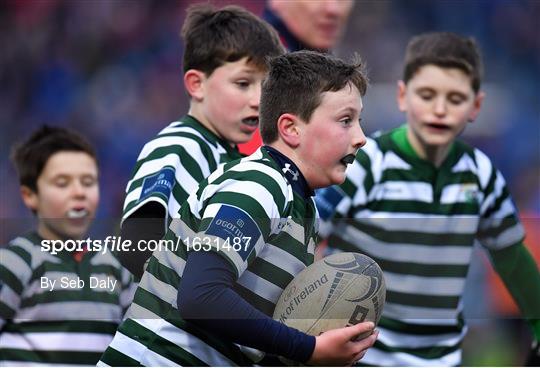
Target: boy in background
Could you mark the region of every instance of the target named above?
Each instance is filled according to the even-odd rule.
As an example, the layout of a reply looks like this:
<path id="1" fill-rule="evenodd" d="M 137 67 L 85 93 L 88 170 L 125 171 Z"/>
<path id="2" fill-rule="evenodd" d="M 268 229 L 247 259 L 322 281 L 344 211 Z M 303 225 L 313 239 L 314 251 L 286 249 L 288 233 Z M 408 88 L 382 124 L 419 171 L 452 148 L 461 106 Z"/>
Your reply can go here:
<path id="1" fill-rule="evenodd" d="M 7 247 L 0 249 L 0 365 L 17 366 L 38 364 L 59 365 L 95 365 L 114 333 L 133 295 L 131 276 L 109 252 L 104 253 L 91 251 L 71 252 L 64 250 L 54 254 L 42 248 L 42 242 L 48 240 L 63 241 L 84 239 L 95 213 L 99 198 L 98 169 L 94 150 L 81 136 L 62 128 L 42 127 L 33 133 L 29 139 L 13 149 L 13 160 L 20 179 L 22 200 L 37 218 L 37 230 L 11 240 Z M 98 281 L 92 285 L 90 278 Z"/>
<path id="2" fill-rule="evenodd" d="M 180 218 L 174 218 L 165 239 L 181 246 L 153 253 L 138 288 L 127 318 L 101 359 L 107 365 L 131 365 L 244 366 L 259 362 L 260 355 L 252 354 L 253 361 L 247 358 L 239 344 L 302 363 L 325 365 L 350 365 L 360 359 L 376 339 L 376 332 L 359 341 L 354 340 L 358 335 L 374 328 L 371 322 L 329 331 L 315 337 L 291 328 L 271 318 L 275 305 L 283 290 L 294 277 L 313 261 L 317 234 L 317 214 L 313 197 L 313 189 L 343 182 L 346 167 L 365 140 L 359 121 L 367 81 L 360 64 L 346 64 L 333 56 L 304 51 L 279 56 L 271 61 L 269 76 L 264 82 L 261 100 L 261 130 L 265 145 L 251 156 L 223 165 L 200 184 L 180 209 Z"/>
<path id="3" fill-rule="evenodd" d="M 291 52 L 305 49 L 323 52 L 330 52 L 337 45 L 345 30 L 348 19 L 354 5 L 354 0 L 322 0 L 318 1 L 302 0 L 298 1 L 278 0 L 267 0 L 264 7 L 263 18 L 271 24 L 277 31 L 285 47 Z"/>
<path id="4" fill-rule="evenodd" d="M 184 43 L 183 67 L 185 88 L 190 97 L 189 113 L 164 129 L 142 149 L 127 187 L 122 220 L 122 236 L 136 244 L 140 240 L 161 239 L 165 233 L 170 218 L 177 216 L 181 205 L 203 180 L 221 164 L 242 157 L 235 145 L 249 140 L 258 128 L 260 91 L 262 81 L 266 75 L 265 58 L 278 55 L 284 51 L 274 30 L 268 24 L 249 12 L 237 6 L 227 6 L 218 11 L 206 3 L 189 7 L 181 32 Z M 139 279 L 152 252 L 136 250 L 119 254 L 122 263 Z"/>
<path id="5" fill-rule="evenodd" d="M 463 318 L 461 301 L 474 242 L 478 240 L 488 252 L 494 266 L 533 329 L 536 341 L 540 338 L 540 276 L 537 265 L 523 244 L 524 233 L 503 177 L 485 154 L 457 139 L 467 124 L 474 121 L 480 110 L 484 96 L 480 89 L 482 67 L 479 51 L 473 40 L 449 33 L 428 33 L 413 38 L 407 47 L 403 80 L 398 82 L 398 106 L 406 114 L 407 124 L 369 140 L 349 169 L 345 182 L 339 187 L 326 188 L 317 194 L 317 207 L 325 222 L 321 234 L 329 235 L 329 245 L 336 250 L 361 252 L 373 258 L 384 271 L 387 288 L 387 298 L 381 321 L 379 339 L 363 360 L 363 364 L 386 366 L 452 366 L 461 364 L 461 345 L 466 329 Z M 334 217 L 334 228 L 329 222 Z"/>
<path id="6" fill-rule="evenodd" d="M 330 52 L 337 44 L 344 32 L 346 25 L 354 4 L 353 0 L 297 0 L 293 1 L 287 0 L 266 0 L 262 18 L 275 28 L 279 35 L 281 41 L 289 53 L 305 49 L 323 52 Z M 248 155 L 256 151 L 263 144 L 258 130 L 249 142 L 240 144 L 239 148 L 240 152 Z"/>

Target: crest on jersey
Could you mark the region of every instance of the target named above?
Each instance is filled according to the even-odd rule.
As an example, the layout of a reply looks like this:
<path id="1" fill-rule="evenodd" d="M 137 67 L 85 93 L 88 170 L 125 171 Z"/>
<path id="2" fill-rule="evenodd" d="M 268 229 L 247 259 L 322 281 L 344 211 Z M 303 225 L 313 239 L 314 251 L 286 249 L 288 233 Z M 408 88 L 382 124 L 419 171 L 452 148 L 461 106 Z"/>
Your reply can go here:
<path id="1" fill-rule="evenodd" d="M 460 193 L 465 202 L 469 203 L 473 203 L 478 202 L 480 197 L 480 193 L 478 187 L 478 185 L 474 183 L 467 183 L 461 185 L 461 193 Z"/>

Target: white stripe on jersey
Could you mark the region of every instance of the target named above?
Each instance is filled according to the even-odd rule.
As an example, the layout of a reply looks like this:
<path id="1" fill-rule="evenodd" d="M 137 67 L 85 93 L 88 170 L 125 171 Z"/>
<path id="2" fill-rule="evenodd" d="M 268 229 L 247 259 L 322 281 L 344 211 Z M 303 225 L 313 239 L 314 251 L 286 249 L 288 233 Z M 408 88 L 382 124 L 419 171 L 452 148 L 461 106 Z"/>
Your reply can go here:
<path id="1" fill-rule="evenodd" d="M 423 182 L 412 182 L 390 181 L 386 181 L 386 182 L 375 184 L 368 196 L 368 201 L 381 200 L 402 200 L 417 201 L 429 203 L 433 201 L 433 189 L 431 184 Z"/>
<path id="2" fill-rule="evenodd" d="M 5 284 L 1 286 L 1 291 L 0 295 L 2 299 L 2 302 L 6 304 L 10 309 L 16 310 L 18 307 L 20 303 L 21 298 L 20 297 L 16 292 L 12 290 L 10 286 L 6 284 Z M 1 330 L 2 325 L 1 321 L 3 321 L 3 317 L 1 318 L 0 319 L 0 332 Z M 2 257 L 1 253 L 0 257 Z"/>
<path id="3" fill-rule="evenodd" d="M 160 299 L 164 302 L 171 305 L 176 308 L 177 304 L 178 290 L 172 286 L 168 284 L 163 282 L 155 277 L 151 274 L 150 274 L 140 282 L 139 287 L 154 295 Z"/>
<path id="4" fill-rule="evenodd" d="M 404 319 L 419 319 L 423 318 L 430 319 L 446 319 L 455 323 L 458 313 L 456 309 L 450 308 L 435 308 L 411 306 L 391 303 L 387 302 L 384 307 L 384 317 L 401 320 Z"/>
<path id="5" fill-rule="evenodd" d="M 424 295 L 447 296 L 460 296 L 463 291 L 465 284 L 465 279 L 458 277 L 428 277 L 412 275 L 397 274 L 387 271 L 383 273 L 386 284 L 386 289 L 389 291 L 395 291 L 403 293 L 407 293 Z"/>
<path id="6" fill-rule="evenodd" d="M 392 151 L 389 151 L 384 154 L 383 162 L 382 160 L 382 166 L 386 169 L 402 169 L 407 170 L 411 169 L 411 165 L 405 161 L 400 157 Z"/>
<path id="7" fill-rule="evenodd" d="M 111 341 L 112 336 L 108 334 L 92 333 L 79 333 L 63 331 L 61 332 L 29 332 L 22 334 L 18 333 L 2 332 L 2 348 L 9 349 L 20 349 L 32 351 L 59 351 L 72 351 L 103 352 Z"/>
<path id="8" fill-rule="evenodd" d="M 197 337 L 184 331 L 179 329 L 168 322 L 162 319 L 158 321 L 151 321 L 147 324 L 148 320 L 136 320 L 136 322 L 159 335 L 159 336 L 184 349 L 202 361 L 207 363 L 211 366 L 234 366 L 237 365 L 216 350 Z M 162 366 L 165 364 L 155 364 L 161 361 L 162 356 L 155 354 L 151 354 L 150 358 L 146 352 L 143 357 L 142 364 L 148 364 L 151 362 L 151 366 Z M 178 365 L 173 362 L 173 366 Z M 147 351 L 152 352 L 149 348 Z M 170 364 L 165 365 L 170 366 Z"/>
<path id="9" fill-rule="evenodd" d="M 266 215 L 269 219 L 279 217 L 279 210 L 276 205 L 272 195 L 264 186 L 254 182 L 249 182 L 250 193 L 257 193 L 257 198 L 253 197 L 265 211 Z M 248 194 L 244 184 L 234 180 L 228 179 L 217 185 L 210 184 L 203 190 L 202 198 L 210 198 L 218 191 L 225 193 L 229 193 Z M 211 204 L 205 209 L 204 217 L 213 218 L 218 212 L 221 205 Z M 222 190 L 225 186 L 226 190 L 222 191 Z"/>
<path id="10" fill-rule="evenodd" d="M 17 316 L 13 321 L 16 323 L 23 323 L 29 320 L 40 321 L 57 320 L 59 311 L 61 311 L 62 317 L 64 321 L 75 320 L 102 320 L 106 317 L 110 321 L 120 321 L 122 317 L 122 312 L 118 307 L 118 305 L 93 301 L 63 301 L 59 302 L 54 302 L 39 304 L 29 307 L 19 309 Z"/>
<path id="11" fill-rule="evenodd" d="M 467 234 L 475 234 L 478 228 L 479 221 L 478 216 L 466 215 L 460 215 L 450 216 L 430 214 L 412 213 L 397 213 L 378 211 L 373 211 L 369 209 L 364 209 L 355 213 L 355 218 L 360 219 L 362 223 L 377 227 L 389 231 L 405 231 L 431 234 L 444 233 Z"/>
<path id="12" fill-rule="evenodd" d="M 475 158 L 477 171 L 477 174 L 480 184 L 483 189 L 487 187 L 488 184 L 491 177 L 491 174 L 494 169 L 490 159 L 484 153 L 477 149 L 474 149 Z"/>
<path id="13" fill-rule="evenodd" d="M 283 291 L 283 289 L 268 281 L 254 274 L 248 270 L 246 270 L 237 281 L 239 284 L 245 287 L 259 296 L 271 302 L 272 302 L 278 299 Z"/>
<path id="14" fill-rule="evenodd" d="M 293 276 L 298 274 L 302 270 L 306 267 L 302 262 L 292 255 L 283 249 L 273 245 L 269 243 L 267 243 L 260 253 L 260 257 L 264 259 L 268 262 L 272 264 L 278 264 L 282 265 L 282 269 L 288 273 Z"/>
<path id="15" fill-rule="evenodd" d="M 439 334 L 415 335 L 393 331 L 380 326 L 376 328 L 379 330 L 378 340 L 389 347 L 419 348 L 437 346 L 453 346 L 459 343 L 464 337 L 466 332 L 465 330 L 460 334 L 453 333 Z"/>
<path id="16" fill-rule="evenodd" d="M 464 154 L 454 166 L 452 167 L 451 172 L 455 173 L 460 172 L 472 171 L 474 174 L 478 175 L 478 171 L 475 163 L 471 157 L 467 154 Z"/>
<path id="17" fill-rule="evenodd" d="M 424 367 L 445 366 L 456 366 L 460 364 L 461 360 L 461 350 L 457 350 L 445 356 L 438 359 L 427 359 L 416 357 L 412 355 L 404 353 L 394 353 L 384 352 L 376 348 L 372 348 L 368 349 L 366 354 L 360 363 L 381 366 L 403 366 L 401 367 L 410 366 Z"/>

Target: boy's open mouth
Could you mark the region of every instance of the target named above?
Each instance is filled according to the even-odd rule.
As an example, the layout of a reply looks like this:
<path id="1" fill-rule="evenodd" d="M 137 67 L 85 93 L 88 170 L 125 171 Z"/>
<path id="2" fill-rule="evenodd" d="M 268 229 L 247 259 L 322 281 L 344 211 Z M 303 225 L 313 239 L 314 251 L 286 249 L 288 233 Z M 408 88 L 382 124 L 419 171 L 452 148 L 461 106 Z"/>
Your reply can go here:
<path id="1" fill-rule="evenodd" d="M 433 129 L 444 130 L 450 130 L 451 128 L 447 125 L 439 123 L 426 123 L 427 126 Z"/>
<path id="2" fill-rule="evenodd" d="M 250 117 L 242 119 L 242 123 L 243 123 L 249 126 L 257 126 L 259 123 L 259 118 L 257 117 Z"/>
<path id="3" fill-rule="evenodd" d="M 354 162 L 355 158 L 355 155 L 352 154 L 348 154 L 340 160 L 341 163 L 346 166 Z"/>

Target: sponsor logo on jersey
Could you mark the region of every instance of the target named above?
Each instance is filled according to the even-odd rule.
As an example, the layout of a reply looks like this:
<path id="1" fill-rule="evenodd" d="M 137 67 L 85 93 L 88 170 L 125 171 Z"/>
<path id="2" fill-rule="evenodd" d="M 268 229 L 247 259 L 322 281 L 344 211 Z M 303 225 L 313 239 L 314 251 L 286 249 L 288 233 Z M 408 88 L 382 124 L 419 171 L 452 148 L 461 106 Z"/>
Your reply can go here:
<path id="1" fill-rule="evenodd" d="M 282 168 L 282 172 L 285 174 L 290 173 L 290 177 L 291 176 L 293 181 L 297 181 L 299 178 L 299 174 L 298 170 L 293 170 L 291 169 L 291 165 L 290 163 L 286 163 L 284 168 Z"/>
<path id="2" fill-rule="evenodd" d="M 227 241 L 230 246 L 226 249 L 233 249 L 241 258 L 245 262 L 257 243 L 261 235 L 261 232 L 257 224 L 246 212 L 239 208 L 228 205 L 222 205 L 213 219 L 205 233 L 209 235 L 215 236 Z"/>
<path id="3" fill-rule="evenodd" d="M 142 187 L 141 194 L 138 201 L 141 201 L 151 196 L 158 195 L 162 195 L 168 199 L 171 193 L 173 187 L 175 183 L 175 173 L 173 167 L 165 167 L 158 172 L 152 175 L 146 177 L 143 182 Z"/>

